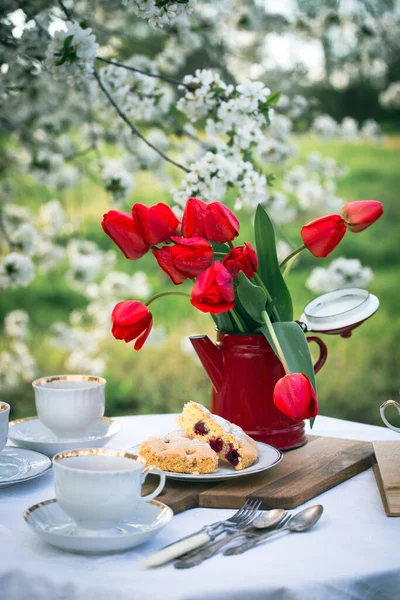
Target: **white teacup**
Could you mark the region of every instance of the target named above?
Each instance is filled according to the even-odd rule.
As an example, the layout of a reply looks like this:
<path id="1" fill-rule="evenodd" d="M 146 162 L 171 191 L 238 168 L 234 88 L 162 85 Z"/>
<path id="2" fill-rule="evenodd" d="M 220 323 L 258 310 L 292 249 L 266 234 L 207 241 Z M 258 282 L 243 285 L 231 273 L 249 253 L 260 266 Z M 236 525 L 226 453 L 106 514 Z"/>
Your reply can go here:
<path id="1" fill-rule="evenodd" d="M 387 400 L 387 401 L 383 403 L 380 407 L 380 414 L 382 419 L 386 425 L 388 427 L 394 431 L 400 433 L 400 428 L 396 427 L 390 423 L 387 419 L 385 415 L 385 411 L 388 406 L 392 406 L 396 407 L 400 415 L 400 404 L 393 400 Z"/>
<path id="2" fill-rule="evenodd" d="M 165 484 L 165 473 L 157 467 L 146 468 L 144 464 L 137 460 L 135 455 L 111 449 L 82 449 L 62 452 L 53 457 L 53 462 L 55 473 L 55 489 L 57 501 L 64 512 L 70 516 L 77 524 L 86 529 L 97 530 L 106 529 L 114 527 L 126 516 L 134 518 L 135 512 L 141 502 L 155 498 L 162 490 Z M 154 491 L 146 496 L 141 496 L 141 489 L 148 473 L 157 473 L 160 478 L 160 483 Z"/>
<path id="3" fill-rule="evenodd" d="M 104 414 L 105 406 L 105 388 L 106 380 L 100 377 L 85 375 L 57 375 L 37 379 L 32 383 L 34 390 L 37 413 L 40 421 L 60 439 L 77 438 L 87 433 Z"/>
<path id="4" fill-rule="evenodd" d="M 3 450 L 7 442 L 8 437 L 9 423 L 9 418 L 10 408 L 9 404 L 0 401 L 0 452 Z"/>

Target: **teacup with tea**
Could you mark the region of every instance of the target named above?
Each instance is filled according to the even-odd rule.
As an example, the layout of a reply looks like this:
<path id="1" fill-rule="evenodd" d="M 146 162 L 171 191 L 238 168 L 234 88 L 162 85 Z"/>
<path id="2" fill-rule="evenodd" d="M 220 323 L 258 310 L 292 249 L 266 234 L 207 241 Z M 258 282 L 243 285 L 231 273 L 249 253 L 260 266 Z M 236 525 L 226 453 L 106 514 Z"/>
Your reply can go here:
<path id="1" fill-rule="evenodd" d="M 74 520 L 80 527 L 90 530 L 102 530 L 116 527 L 126 517 L 135 518 L 135 512 L 140 504 L 156 497 L 162 490 L 165 484 L 165 473 L 157 467 L 146 467 L 142 462 L 138 461 L 136 456 L 127 452 L 110 449 L 96 449 L 92 448 L 62 452 L 53 457 L 53 463 L 55 475 L 55 489 L 57 501 L 62 510 Z M 146 496 L 141 496 L 142 485 L 149 473 L 157 474 L 160 478 L 160 482 L 155 490 Z"/>
<path id="2" fill-rule="evenodd" d="M 70 439 L 82 437 L 103 417 L 105 408 L 105 390 L 106 380 L 101 377 L 86 375 L 56 375 L 37 379 L 32 383 L 34 390 L 37 413 L 40 421 L 60 439 Z"/>
<path id="3" fill-rule="evenodd" d="M 0 402 L 0 452 L 3 450 L 7 442 L 8 437 L 9 421 L 10 408 L 9 404 L 4 402 Z"/>

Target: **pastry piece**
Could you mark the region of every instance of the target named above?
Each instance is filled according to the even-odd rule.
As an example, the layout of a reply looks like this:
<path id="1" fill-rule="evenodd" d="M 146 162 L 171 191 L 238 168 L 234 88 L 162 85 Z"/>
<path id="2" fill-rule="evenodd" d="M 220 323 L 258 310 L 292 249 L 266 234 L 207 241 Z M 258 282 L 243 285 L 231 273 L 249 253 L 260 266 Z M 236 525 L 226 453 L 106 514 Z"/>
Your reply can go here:
<path id="1" fill-rule="evenodd" d="M 217 455 L 206 442 L 196 439 L 192 439 L 183 431 L 174 431 L 162 437 L 150 437 L 142 443 L 137 454 L 146 460 L 146 464 L 158 467 L 165 471 L 184 473 L 199 474 L 212 473 L 216 471 L 218 466 L 218 459 Z"/>
<path id="2" fill-rule="evenodd" d="M 202 405 L 191 401 L 184 406 L 182 414 L 177 419 L 178 425 L 186 431 L 189 435 L 208 442 L 211 448 L 218 454 L 219 458 L 227 461 L 237 470 L 242 470 L 254 463 L 258 457 L 258 448 L 257 443 L 238 426 L 221 417 L 214 415 Z"/>

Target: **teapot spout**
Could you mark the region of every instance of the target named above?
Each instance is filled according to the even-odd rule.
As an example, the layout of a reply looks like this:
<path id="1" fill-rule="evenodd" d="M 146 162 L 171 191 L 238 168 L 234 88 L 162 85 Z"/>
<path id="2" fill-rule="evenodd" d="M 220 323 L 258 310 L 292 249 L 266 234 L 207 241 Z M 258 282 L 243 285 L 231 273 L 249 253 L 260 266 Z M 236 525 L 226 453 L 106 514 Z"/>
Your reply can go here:
<path id="1" fill-rule="evenodd" d="M 218 393 L 221 387 L 223 379 L 223 360 L 221 352 L 215 344 L 205 335 L 198 335 L 196 336 L 190 336 L 190 340 L 204 368 L 207 373 L 216 392 Z"/>

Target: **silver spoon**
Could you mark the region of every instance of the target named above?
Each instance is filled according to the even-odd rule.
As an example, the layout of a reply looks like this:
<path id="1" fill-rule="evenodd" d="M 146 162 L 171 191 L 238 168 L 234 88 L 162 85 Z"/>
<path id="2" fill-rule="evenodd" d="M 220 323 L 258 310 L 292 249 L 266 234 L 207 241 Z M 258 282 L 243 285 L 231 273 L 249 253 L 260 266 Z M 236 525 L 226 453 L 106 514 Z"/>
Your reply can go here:
<path id="1" fill-rule="evenodd" d="M 248 535 L 254 529 L 270 529 L 277 526 L 282 520 L 286 513 L 284 509 L 272 509 L 274 510 L 264 511 L 248 526 L 240 530 L 221 539 L 208 544 L 204 547 L 194 550 L 174 563 L 174 566 L 179 569 L 189 568 L 200 564 L 205 560 L 213 556 L 224 546 L 236 538 L 244 535 Z"/>
<path id="2" fill-rule="evenodd" d="M 270 532 L 247 541 L 235 547 L 226 549 L 223 555 L 234 555 L 242 553 L 253 547 L 264 540 L 275 534 L 283 531 L 298 532 L 303 532 L 308 530 L 314 526 L 321 516 L 323 511 L 322 505 L 315 505 L 305 509 L 292 516 L 283 527 L 275 531 Z"/>

